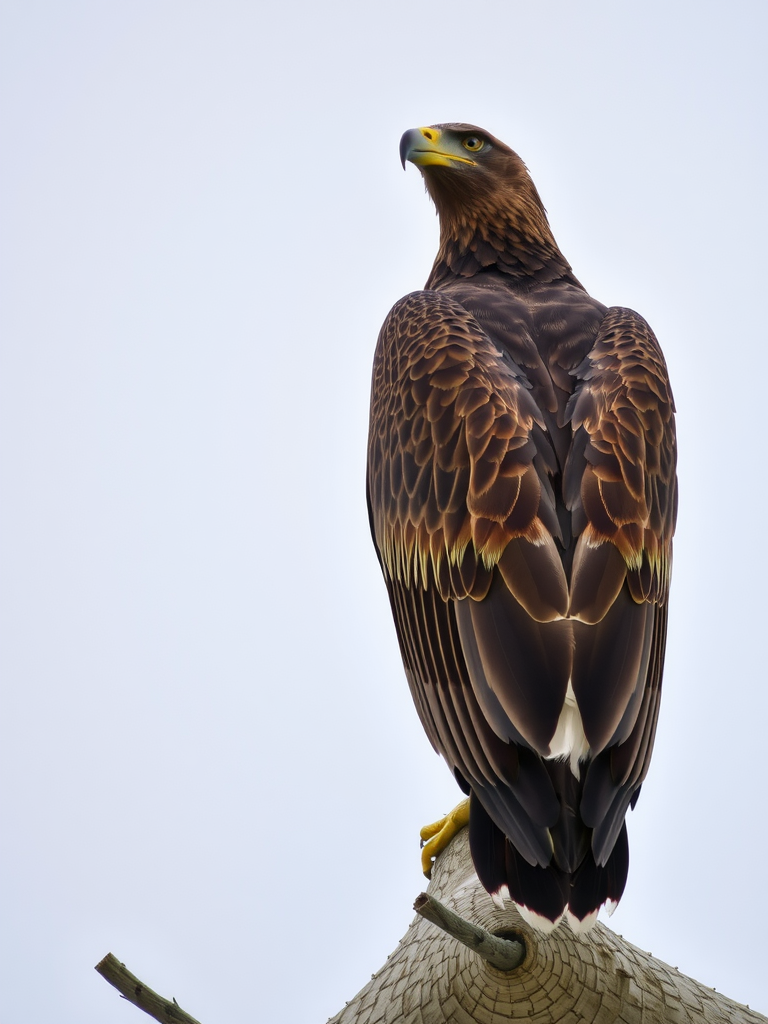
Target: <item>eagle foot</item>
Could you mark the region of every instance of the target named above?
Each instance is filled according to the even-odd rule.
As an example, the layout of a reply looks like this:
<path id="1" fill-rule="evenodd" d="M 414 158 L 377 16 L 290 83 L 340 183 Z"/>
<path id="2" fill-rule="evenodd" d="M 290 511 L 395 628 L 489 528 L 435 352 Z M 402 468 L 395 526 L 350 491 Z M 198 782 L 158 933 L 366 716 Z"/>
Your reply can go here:
<path id="1" fill-rule="evenodd" d="M 469 799 L 464 799 L 445 816 L 434 823 L 425 826 L 420 830 L 421 846 L 421 860 L 423 873 L 427 878 L 431 878 L 433 860 L 445 849 L 457 833 L 469 823 Z"/>

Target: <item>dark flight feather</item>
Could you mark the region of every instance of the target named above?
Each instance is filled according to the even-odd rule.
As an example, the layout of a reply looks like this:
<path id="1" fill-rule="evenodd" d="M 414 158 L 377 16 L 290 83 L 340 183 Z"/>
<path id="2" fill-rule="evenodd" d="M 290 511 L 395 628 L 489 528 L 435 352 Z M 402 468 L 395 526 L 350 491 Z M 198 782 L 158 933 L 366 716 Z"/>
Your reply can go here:
<path id="1" fill-rule="evenodd" d="M 441 219 L 440 248 L 426 288 L 396 302 L 382 328 L 374 360 L 368 457 L 368 498 L 372 531 L 387 585 L 408 682 L 424 729 L 470 797 L 470 846 L 479 878 L 492 894 L 507 888 L 517 903 L 552 923 L 567 911 L 573 921 L 591 923 L 600 904 L 620 899 L 629 869 L 625 813 L 634 804 L 648 769 L 659 708 L 676 503 L 674 411 L 664 360 L 651 328 L 632 310 L 605 306 L 588 296 L 557 247 L 536 189 L 519 157 L 489 134 L 469 125 L 441 125 L 405 133 L 401 152 L 420 167 Z"/>

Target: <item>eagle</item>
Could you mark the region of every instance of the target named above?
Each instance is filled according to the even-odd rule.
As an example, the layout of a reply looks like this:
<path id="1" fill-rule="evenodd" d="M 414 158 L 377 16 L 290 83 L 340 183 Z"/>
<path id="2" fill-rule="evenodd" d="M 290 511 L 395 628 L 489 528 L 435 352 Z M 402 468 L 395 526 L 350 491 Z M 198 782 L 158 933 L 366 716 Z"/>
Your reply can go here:
<path id="1" fill-rule="evenodd" d="M 664 357 L 649 324 L 633 310 L 599 303 L 582 287 L 555 241 L 540 196 L 520 156 L 488 132 L 470 124 L 448 123 L 408 130 L 401 139 L 400 158 L 418 167 L 440 219 L 440 246 L 426 286 L 397 301 L 382 326 L 374 356 L 367 463 L 367 493 L 371 530 L 388 592 L 407 680 L 423 727 L 468 799 L 442 821 L 422 831 L 425 874 L 438 850 L 468 821 L 471 856 L 480 881 L 497 902 L 511 897 L 531 923 L 547 931 L 567 917 L 575 929 L 589 929 L 603 904 L 612 911 L 624 891 L 629 861 L 625 812 L 636 803 L 650 763 L 660 701 L 677 496 L 674 406 Z"/>

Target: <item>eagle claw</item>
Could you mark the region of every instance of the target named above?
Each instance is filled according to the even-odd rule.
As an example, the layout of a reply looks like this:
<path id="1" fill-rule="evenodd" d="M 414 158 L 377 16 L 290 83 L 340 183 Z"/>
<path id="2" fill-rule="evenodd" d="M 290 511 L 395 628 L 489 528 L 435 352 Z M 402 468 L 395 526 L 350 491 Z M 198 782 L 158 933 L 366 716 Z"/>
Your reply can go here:
<path id="1" fill-rule="evenodd" d="M 469 823 L 469 799 L 464 799 L 445 816 L 434 823 L 425 826 L 420 830 L 422 871 L 427 878 L 431 878 L 433 860 L 443 851 L 458 832 Z"/>

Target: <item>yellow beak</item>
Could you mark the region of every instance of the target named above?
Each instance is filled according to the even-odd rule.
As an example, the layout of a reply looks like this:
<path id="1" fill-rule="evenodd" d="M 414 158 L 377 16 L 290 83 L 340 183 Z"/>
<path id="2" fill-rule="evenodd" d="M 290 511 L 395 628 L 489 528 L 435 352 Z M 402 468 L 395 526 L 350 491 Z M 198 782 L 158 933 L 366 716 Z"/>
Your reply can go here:
<path id="1" fill-rule="evenodd" d="M 417 166 L 452 166 L 458 163 L 474 165 L 475 161 L 456 149 L 454 139 L 446 137 L 440 129 L 431 126 L 412 129 L 405 132 L 400 141 L 400 158 L 404 168 L 406 160 Z"/>

